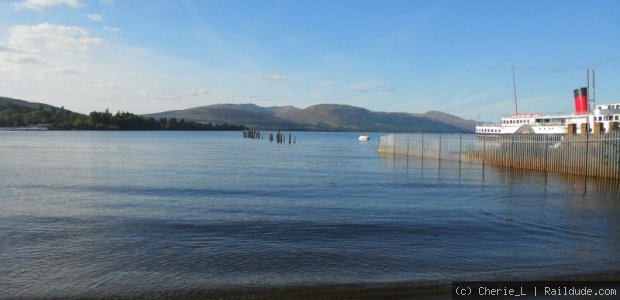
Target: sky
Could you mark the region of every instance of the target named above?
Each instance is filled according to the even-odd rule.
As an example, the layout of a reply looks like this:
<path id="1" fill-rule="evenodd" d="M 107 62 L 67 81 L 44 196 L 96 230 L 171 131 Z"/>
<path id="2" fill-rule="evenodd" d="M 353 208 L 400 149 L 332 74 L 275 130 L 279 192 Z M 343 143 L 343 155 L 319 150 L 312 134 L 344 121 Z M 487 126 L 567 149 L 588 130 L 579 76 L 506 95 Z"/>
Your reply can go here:
<path id="1" fill-rule="evenodd" d="M 125 111 L 142 114 L 224 103 L 252 103 L 262 106 L 294 105 L 300 108 L 326 103 L 355 105 L 376 111 L 421 113 L 437 110 L 474 120 L 497 121 L 501 115 L 515 112 L 512 69 L 515 73 L 519 112 L 573 112 L 573 89 L 587 85 L 587 69 L 596 69 L 596 102 L 620 104 L 620 0 L 376 0 L 293 0 L 289 1 L 245 0 L 0 0 L 0 96 L 46 103 L 83 113 L 96 110 Z"/>

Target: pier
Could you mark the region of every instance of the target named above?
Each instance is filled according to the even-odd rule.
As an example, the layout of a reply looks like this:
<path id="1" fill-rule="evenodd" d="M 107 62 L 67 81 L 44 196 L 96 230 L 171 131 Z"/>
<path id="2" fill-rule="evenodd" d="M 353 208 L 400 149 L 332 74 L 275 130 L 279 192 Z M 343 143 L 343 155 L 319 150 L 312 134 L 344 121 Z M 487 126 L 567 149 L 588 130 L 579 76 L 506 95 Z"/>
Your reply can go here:
<path id="1" fill-rule="evenodd" d="M 491 166 L 568 174 L 589 177 L 596 177 L 614 179 L 620 179 L 620 132 L 614 132 L 591 135 L 587 134 L 579 135 L 549 135 L 523 134 L 501 135 L 441 134 L 393 134 L 381 137 L 377 151 L 382 154 L 403 155 L 414 157 L 421 159 L 430 158 L 437 160 L 447 160 L 465 163 L 477 163 Z"/>
<path id="2" fill-rule="evenodd" d="M 287 134 L 281 131 L 274 132 L 272 131 L 267 135 L 262 133 L 260 130 L 243 130 L 242 133 L 243 138 L 250 139 L 267 139 L 271 142 L 275 142 L 279 144 L 284 144 L 288 142 L 288 144 L 297 144 L 297 137 L 292 135 L 291 133 L 288 133 L 288 140 L 287 138 Z"/>

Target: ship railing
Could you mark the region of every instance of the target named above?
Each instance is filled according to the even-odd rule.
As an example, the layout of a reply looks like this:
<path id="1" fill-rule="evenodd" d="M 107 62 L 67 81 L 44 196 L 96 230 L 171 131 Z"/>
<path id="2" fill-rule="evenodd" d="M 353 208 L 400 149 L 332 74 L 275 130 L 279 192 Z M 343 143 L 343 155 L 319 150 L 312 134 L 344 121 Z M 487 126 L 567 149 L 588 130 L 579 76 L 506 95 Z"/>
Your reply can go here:
<path id="1" fill-rule="evenodd" d="M 513 114 L 504 114 L 500 117 L 503 118 L 514 118 L 518 117 L 525 118 L 539 118 L 560 117 L 577 117 L 586 116 L 588 115 L 583 115 L 577 114 L 573 112 L 557 112 L 555 113 L 546 113 L 542 114 L 538 113 Z"/>

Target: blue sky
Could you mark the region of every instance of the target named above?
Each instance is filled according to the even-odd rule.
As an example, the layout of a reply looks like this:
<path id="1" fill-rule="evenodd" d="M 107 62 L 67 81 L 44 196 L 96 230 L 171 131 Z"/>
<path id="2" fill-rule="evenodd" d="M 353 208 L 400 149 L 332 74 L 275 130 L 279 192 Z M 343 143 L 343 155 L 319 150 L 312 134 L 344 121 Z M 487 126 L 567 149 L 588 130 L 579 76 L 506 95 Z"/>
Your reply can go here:
<path id="1" fill-rule="evenodd" d="M 61 106 L 83 113 L 105 109 L 147 113 L 221 103 L 254 103 L 262 106 L 293 105 L 301 108 L 320 103 L 350 104 L 374 110 L 419 113 L 438 110 L 475 120 L 496 121 L 502 114 L 513 113 L 512 66 L 516 69 L 520 112 L 560 112 L 573 110 L 572 89 L 586 85 L 586 68 L 596 68 L 596 99 L 602 103 L 620 103 L 620 1 L 522 0 L 388 1 L 307 1 L 101 0 L 0 0 L 0 95 Z"/>

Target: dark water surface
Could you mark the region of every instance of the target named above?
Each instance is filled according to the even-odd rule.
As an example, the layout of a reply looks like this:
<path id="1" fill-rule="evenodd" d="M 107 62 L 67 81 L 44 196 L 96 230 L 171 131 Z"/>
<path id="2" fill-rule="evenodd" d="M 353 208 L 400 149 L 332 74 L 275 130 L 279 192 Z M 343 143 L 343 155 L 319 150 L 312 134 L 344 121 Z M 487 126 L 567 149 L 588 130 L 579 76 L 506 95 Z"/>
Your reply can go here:
<path id="1" fill-rule="evenodd" d="M 620 269 L 620 200 L 618 183 L 549 174 L 516 172 L 463 164 L 378 155 L 376 150 L 378 134 L 368 143 L 358 142 L 354 133 L 296 133 L 298 144 L 276 145 L 266 141 L 242 139 L 239 132 L 0 132 L 0 298 L 31 297 L 117 296 L 226 289 L 347 284 L 367 285 L 388 283 L 488 279 L 529 279 L 580 274 L 617 273 Z"/>

